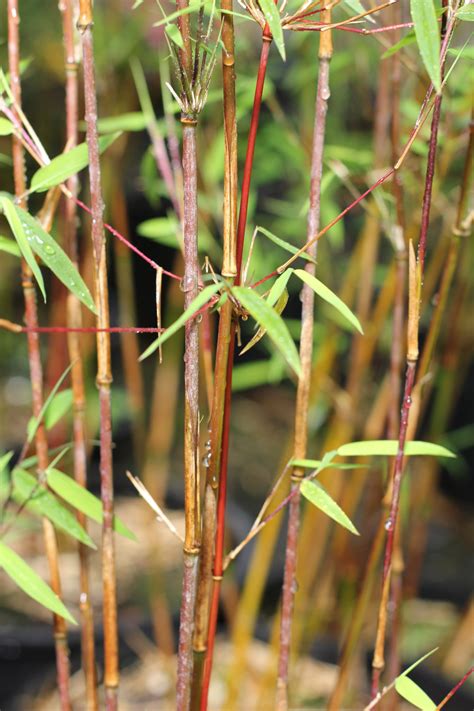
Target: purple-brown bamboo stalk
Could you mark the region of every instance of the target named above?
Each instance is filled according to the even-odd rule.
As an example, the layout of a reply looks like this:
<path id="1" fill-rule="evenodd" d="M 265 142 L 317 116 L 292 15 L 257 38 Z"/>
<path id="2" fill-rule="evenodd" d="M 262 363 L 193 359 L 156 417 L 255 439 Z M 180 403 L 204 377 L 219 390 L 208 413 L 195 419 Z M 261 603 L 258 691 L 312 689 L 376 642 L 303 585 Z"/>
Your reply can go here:
<path id="1" fill-rule="evenodd" d="M 33 330 L 38 326 L 38 319 L 35 287 L 33 283 L 31 270 L 22 260 L 22 282 L 25 307 L 25 324 L 32 330 L 27 332 L 28 354 L 32 392 L 32 401 L 33 417 L 39 418 L 43 405 L 43 373 L 40 350 L 39 334 Z M 57 682 L 61 711 L 69 711 L 71 707 L 69 689 L 69 656 L 65 618 L 53 614 L 53 629 L 55 645 Z M 11 89 L 17 107 L 21 108 L 19 13 L 18 0 L 8 0 L 8 55 Z M 42 519 L 46 555 L 48 560 L 51 588 L 61 598 L 61 585 L 59 567 L 59 560 L 56 535 L 53 525 L 47 518 Z M 21 141 L 13 136 L 12 153 L 15 194 L 19 197 L 24 195 L 26 188 L 24 169 L 24 153 Z M 48 466 L 48 443 L 44 423 L 40 421 L 35 434 L 35 443 L 39 473 L 43 475 Z M 20 198 L 19 205 L 26 209 L 26 199 Z M 15 106 L 12 106 L 13 115 L 18 118 Z"/>
<path id="2" fill-rule="evenodd" d="M 289 507 L 280 628 L 280 642 L 276 698 L 276 707 L 278 711 L 285 711 L 288 707 L 288 679 L 292 621 L 294 597 L 298 534 L 300 517 L 300 485 L 305 473 L 303 469 L 295 467 L 292 472 L 291 481 L 291 490 L 293 494 Z M 319 67 L 315 109 L 311 166 L 310 201 L 307 224 L 308 241 L 318 233 L 320 221 L 320 205 L 324 144 L 328 100 L 330 95 L 329 70 L 333 50 L 331 32 L 321 33 L 319 51 Z M 298 382 L 295 417 L 294 458 L 305 459 L 307 448 L 308 416 L 313 350 L 314 296 L 314 292 L 306 283 L 302 290 L 302 308 L 300 350 L 301 372 Z M 315 262 L 308 262 L 305 268 L 308 273 L 315 276 Z M 317 250 L 317 241 L 308 250 L 308 255 L 315 259 Z M 330 11 L 325 11 L 322 18 L 326 22 L 330 22 Z"/>
<path id="3" fill-rule="evenodd" d="M 431 126 L 425 185 L 422 206 L 422 214 L 416 264 L 412 261 L 410 274 L 407 363 L 398 439 L 398 449 L 394 464 L 390 509 L 386 524 L 387 535 L 384 558 L 382 582 L 382 595 L 379 610 L 376 642 L 373 662 L 372 699 L 378 692 L 380 675 L 384 665 L 384 652 L 386 628 L 395 535 L 398 518 L 400 495 L 404 466 L 404 450 L 418 358 L 418 329 L 419 303 L 423 281 L 424 265 L 431 205 L 431 198 L 436 159 L 436 155 L 442 95 L 438 94 L 435 99 Z"/>
<path id="4" fill-rule="evenodd" d="M 100 464 L 101 496 L 103 511 L 102 546 L 103 618 L 104 638 L 104 673 L 106 711 L 115 711 L 118 707 L 119 670 L 115 558 L 113 523 L 114 511 L 111 402 L 111 386 L 112 380 L 111 365 L 110 336 L 106 329 L 110 327 L 108 293 L 106 247 L 103 218 L 103 207 L 97 125 L 98 120 L 92 28 L 93 24 L 92 0 L 80 0 L 78 27 L 82 36 L 85 110 L 87 130 L 86 136 L 89 154 L 89 175 L 91 198 L 91 233 L 94 256 L 95 286 L 95 298 L 97 313 L 97 326 L 101 331 L 97 333 L 97 374 L 96 381 L 99 392 L 100 422 Z"/>
<path id="5" fill-rule="evenodd" d="M 70 332 L 67 337 L 70 360 L 72 364 L 71 375 L 73 398 L 73 463 L 75 480 L 82 486 L 87 488 L 87 457 L 84 374 L 79 332 Z M 81 636 L 82 664 L 85 680 L 87 709 L 91 711 L 98 710 L 97 681 L 95 657 L 94 626 L 93 614 L 89 590 L 89 551 L 87 546 L 79 542 L 80 590 Z M 77 145 L 78 129 L 78 68 L 76 60 L 74 34 L 74 0 L 64 0 L 60 5 L 63 24 L 63 39 L 65 55 L 66 94 L 65 99 L 67 144 L 70 149 Z M 79 269 L 79 255 L 76 224 L 77 216 L 75 200 L 66 200 L 64 208 L 64 231 L 66 246 L 69 256 L 74 265 Z M 73 328 L 82 326 L 81 304 L 75 295 L 70 292 L 67 305 L 68 325 Z M 78 180 L 76 175 L 69 177 L 67 187 L 73 197 L 78 195 Z M 87 517 L 78 510 L 77 517 L 82 527 L 87 531 Z"/>

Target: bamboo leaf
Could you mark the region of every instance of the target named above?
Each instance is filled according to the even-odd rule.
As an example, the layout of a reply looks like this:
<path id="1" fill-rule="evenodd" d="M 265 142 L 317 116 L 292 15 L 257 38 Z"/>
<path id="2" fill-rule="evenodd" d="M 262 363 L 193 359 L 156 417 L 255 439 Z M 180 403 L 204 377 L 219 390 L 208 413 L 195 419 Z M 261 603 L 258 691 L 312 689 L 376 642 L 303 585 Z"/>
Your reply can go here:
<path id="1" fill-rule="evenodd" d="M 47 398 L 44 402 L 38 417 L 33 418 L 33 424 L 28 429 L 28 443 L 32 442 L 37 430 L 38 426 L 42 422 L 49 407 L 59 389 L 72 367 L 74 363 L 71 363 L 64 371 L 52 389 Z"/>
<path id="2" fill-rule="evenodd" d="M 21 257 L 21 252 L 16 242 L 9 238 L 0 235 L 0 251 L 5 252 L 17 257 Z"/>
<path id="3" fill-rule="evenodd" d="M 274 304 L 270 302 L 270 294 L 267 299 L 267 303 L 274 308 L 274 311 L 279 315 L 281 315 L 288 301 L 288 291 L 285 289 L 281 295 L 279 295 L 277 302 Z M 256 343 L 260 341 L 262 337 L 267 333 L 266 328 L 262 327 L 259 327 L 256 333 L 253 337 L 247 344 L 240 352 L 240 355 L 242 355 L 250 350 Z"/>
<path id="4" fill-rule="evenodd" d="M 470 4 L 463 7 L 459 9 L 456 13 L 456 18 L 465 21 L 474 21 L 474 5 Z"/>
<path id="5" fill-rule="evenodd" d="M 278 277 L 273 284 L 267 297 L 267 302 L 270 306 L 274 306 L 278 301 L 283 293 L 285 292 L 287 284 L 292 273 L 293 273 L 293 269 L 289 268 Z"/>
<path id="6" fill-rule="evenodd" d="M 439 29 L 433 0 L 410 0 L 410 7 L 412 19 L 414 24 L 415 34 L 420 54 L 429 76 L 437 93 L 441 91 L 440 45 Z"/>
<path id="7" fill-rule="evenodd" d="M 301 459 L 295 459 L 291 461 L 291 466 L 313 469 L 318 469 L 325 468 L 329 467 L 343 470 L 356 469 L 363 469 L 367 468 L 366 465 L 361 464 L 339 463 L 336 462 L 324 463 L 323 460 Z"/>
<path id="8" fill-rule="evenodd" d="M 46 295 L 42 273 L 37 263 L 18 213 L 16 207 L 10 198 L 6 196 L 0 196 L 0 205 L 8 222 L 23 257 L 30 268 L 37 282 L 46 303 Z"/>
<path id="9" fill-rule="evenodd" d="M 72 149 L 53 158 L 50 163 L 40 168 L 33 176 L 30 187 L 30 191 L 44 192 L 55 186 L 64 182 L 70 177 L 88 166 L 89 159 L 87 143 L 82 143 Z M 99 138 L 99 149 L 101 153 L 107 149 L 121 134 L 117 132 Z"/>
<path id="10" fill-rule="evenodd" d="M 305 498 L 331 518 L 354 534 L 359 536 L 359 533 L 350 519 L 323 487 L 318 482 L 305 479 L 301 485 L 301 493 Z"/>
<path id="11" fill-rule="evenodd" d="M 44 263 L 67 288 L 92 312 L 96 313 L 95 304 L 88 288 L 75 266 L 54 238 L 44 230 L 38 221 L 26 211 L 18 207 L 14 206 L 29 245 L 34 252 L 41 258 Z"/>
<path id="12" fill-rule="evenodd" d="M 279 246 L 289 253 L 294 254 L 298 252 L 298 248 L 290 243 L 282 239 L 271 232 L 265 228 L 258 226 L 256 231 L 262 234 L 275 244 Z M 300 256 L 302 259 L 310 262 L 315 263 L 315 261 L 312 257 L 305 253 L 302 253 Z"/>
<path id="13" fill-rule="evenodd" d="M 0 117 L 0 136 L 4 136 L 11 135 L 14 131 L 14 127 L 11 121 L 3 117 Z"/>
<path id="14" fill-rule="evenodd" d="M 199 9 L 205 3 L 200 1 L 193 2 L 193 0 L 191 1 L 188 7 L 182 9 L 169 14 L 161 20 L 153 24 L 154 27 L 158 27 L 168 23 L 186 14 L 189 14 Z"/>
<path id="15" fill-rule="evenodd" d="M 59 598 L 53 591 L 36 573 L 27 563 L 10 548 L 0 542 L 0 565 L 8 576 L 28 595 L 44 607 L 61 616 L 74 624 L 78 624 L 72 616 Z"/>
<path id="16" fill-rule="evenodd" d="M 139 224 L 136 231 L 142 236 L 153 240 L 168 247 L 179 248 L 179 243 L 177 235 L 178 223 L 174 217 L 163 217 L 159 218 L 152 218 Z"/>
<path id="17" fill-rule="evenodd" d="M 354 442 L 342 445 L 337 450 L 338 455 L 343 456 L 396 456 L 398 449 L 398 440 L 371 440 L 365 441 Z M 406 442 L 404 452 L 405 456 L 414 456 L 427 455 L 443 457 L 457 457 L 454 453 L 440 445 L 428 442 L 418 441 L 410 441 Z"/>
<path id="18" fill-rule="evenodd" d="M 142 112 L 130 112 L 118 115 L 100 118 L 97 124 L 98 131 L 102 134 L 118 132 L 134 132 L 144 130 L 147 124 L 147 120 L 145 116 Z"/>
<path id="19" fill-rule="evenodd" d="M 52 400 L 44 416 L 44 423 L 47 430 L 51 429 L 71 408 L 72 404 L 72 390 L 68 388 L 58 392 Z M 31 418 L 28 424 L 27 432 L 29 436 L 36 421 L 35 418 Z"/>
<path id="20" fill-rule="evenodd" d="M 54 468 L 50 467 L 47 471 L 47 481 L 50 488 L 60 497 L 72 506 L 96 522 L 102 523 L 103 519 L 103 508 L 102 503 L 99 499 L 69 476 Z M 135 534 L 114 514 L 113 528 L 116 532 L 129 539 L 136 540 Z"/>
<path id="21" fill-rule="evenodd" d="M 283 60 L 285 61 L 286 57 L 283 33 L 283 29 L 281 23 L 281 18 L 279 10 L 274 0 L 259 0 L 260 6 L 271 31 L 274 41 Z"/>
<path id="22" fill-rule="evenodd" d="M 334 307 L 346 320 L 362 334 L 363 334 L 363 330 L 358 319 L 344 302 L 330 289 L 314 276 L 301 269 L 297 269 L 293 272 L 304 282 L 319 296 Z"/>
<path id="23" fill-rule="evenodd" d="M 232 287 L 232 293 L 255 320 L 259 325 L 266 329 L 269 336 L 288 364 L 299 377 L 301 371 L 300 363 L 297 349 L 290 335 L 287 327 L 283 320 L 267 302 L 251 288 L 245 287 Z"/>
<path id="24" fill-rule="evenodd" d="M 142 361 L 157 350 L 158 347 L 174 334 L 198 311 L 207 304 L 209 300 L 222 286 L 222 284 L 213 284 L 204 288 L 175 322 L 166 329 L 140 356 L 139 361 Z"/>
<path id="25" fill-rule="evenodd" d="M 183 39 L 180 31 L 176 24 L 169 23 L 165 25 L 165 31 L 169 38 L 180 48 L 184 47 Z"/>
<path id="26" fill-rule="evenodd" d="M 18 504 L 25 504 L 26 509 L 37 515 L 46 517 L 59 529 L 90 547 L 96 549 L 94 542 L 80 524 L 74 514 L 63 506 L 54 495 L 39 485 L 38 480 L 28 472 L 20 468 L 15 468 L 12 474 L 14 486 L 12 497 Z"/>
<path id="27" fill-rule="evenodd" d="M 435 703 L 431 699 L 418 685 L 407 676 L 397 678 L 395 682 L 395 689 L 399 695 L 414 706 L 422 711 L 435 711 L 437 707 Z"/>

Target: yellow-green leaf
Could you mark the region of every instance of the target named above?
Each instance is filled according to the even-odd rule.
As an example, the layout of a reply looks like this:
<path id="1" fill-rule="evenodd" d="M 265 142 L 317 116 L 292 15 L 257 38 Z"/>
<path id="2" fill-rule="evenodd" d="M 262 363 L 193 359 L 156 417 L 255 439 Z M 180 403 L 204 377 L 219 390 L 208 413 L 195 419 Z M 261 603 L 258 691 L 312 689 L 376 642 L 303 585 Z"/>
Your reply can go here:
<path id="1" fill-rule="evenodd" d="M 31 248 L 21 220 L 18 213 L 18 210 L 10 198 L 6 196 L 0 196 L 0 205 L 19 247 L 23 257 L 30 268 L 37 282 L 45 302 L 46 296 L 43 277 Z"/>
<path id="2" fill-rule="evenodd" d="M 414 706 L 422 711 L 435 711 L 437 707 L 435 703 L 431 699 L 418 685 L 407 676 L 404 676 L 396 679 L 395 688 L 399 695 Z"/>
<path id="3" fill-rule="evenodd" d="M 438 24 L 433 0 L 410 0 L 410 7 L 418 48 L 424 64 L 430 78 L 437 93 L 441 91 L 440 45 L 440 37 Z"/>
<path id="4" fill-rule="evenodd" d="M 47 481 L 50 488 L 59 496 L 72 506 L 96 522 L 102 523 L 103 517 L 103 508 L 102 503 L 99 499 L 73 479 L 62 472 L 54 468 L 48 468 L 47 473 Z M 132 540 L 136 540 L 135 534 L 115 515 L 113 523 L 113 527 L 116 532 Z"/>
<path id="5" fill-rule="evenodd" d="M 369 440 L 349 443 L 341 446 L 337 449 L 337 453 L 341 456 L 396 456 L 398 449 L 398 440 Z M 405 456 L 414 456 L 427 455 L 443 457 L 457 457 L 454 453 L 440 445 L 428 442 L 418 441 L 410 441 L 405 444 L 404 452 Z"/>
<path id="6" fill-rule="evenodd" d="M 358 319 L 344 302 L 329 288 L 314 276 L 301 269 L 297 269 L 293 272 L 314 291 L 319 296 L 334 307 L 346 320 L 362 334 L 363 334 L 363 330 Z"/>
<path id="7" fill-rule="evenodd" d="M 174 334 L 198 311 L 207 304 L 211 297 L 221 288 L 222 284 L 213 284 L 204 288 L 175 322 L 168 327 L 139 357 L 140 362 L 156 351 L 158 347 Z"/>
<path id="8" fill-rule="evenodd" d="M 269 304 L 258 294 L 250 287 L 232 287 L 232 292 L 236 298 L 261 327 L 265 328 L 268 335 L 285 359 L 288 364 L 298 376 L 302 373 L 297 349 L 283 320 Z"/>
<path id="9" fill-rule="evenodd" d="M 355 535 L 359 535 L 359 533 L 350 519 L 347 515 L 332 498 L 319 482 L 304 479 L 301 485 L 301 492 L 304 497 L 328 516 Z"/>
<path id="10" fill-rule="evenodd" d="M 281 18 L 279 10 L 274 0 L 259 0 L 260 6 L 271 31 L 274 41 L 283 60 L 285 61 L 286 57 L 283 33 L 283 29 L 281 23 Z"/>
<path id="11" fill-rule="evenodd" d="M 16 242 L 13 240 L 3 236 L 0 236 L 0 251 L 2 251 L 17 257 L 21 257 L 21 252 Z"/>
<path id="12" fill-rule="evenodd" d="M 32 569 L 26 562 L 11 549 L 4 544 L 0 542 L 0 565 L 8 576 L 28 595 L 44 607 L 63 617 L 72 623 L 77 624 L 75 620 L 59 598 L 52 590 Z"/>
<path id="13" fill-rule="evenodd" d="M 70 177 L 84 168 L 88 165 L 89 160 L 87 143 L 82 143 L 72 149 L 53 158 L 50 163 L 40 168 L 33 176 L 30 187 L 30 191 L 36 191 L 41 192 L 46 191 L 55 186 L 64 182 Z M 119 132 L 102 136 L 99 140 L 99 149 L 101 153 L 108 147 L 121 135 Z"/>

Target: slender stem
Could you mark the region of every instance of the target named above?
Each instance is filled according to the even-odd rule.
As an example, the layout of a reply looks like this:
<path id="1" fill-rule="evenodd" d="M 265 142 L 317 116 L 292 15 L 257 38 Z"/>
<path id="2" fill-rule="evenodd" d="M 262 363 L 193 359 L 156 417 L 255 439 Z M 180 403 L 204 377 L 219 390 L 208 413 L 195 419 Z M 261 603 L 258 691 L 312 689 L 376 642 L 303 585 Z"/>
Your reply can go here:
<path id="1" fill-rule="evenodd" d="M 294 600 L 298 534 L 300 518 L 300 484 L 305 472 L 300 468 L 293 468 L 291 491 L 293 495 L 290 501 L 286 547 L 280 628 L 280 643 L 278 667 L 276 706 L 279 711 L 288 709 L 288 678 L 293 608 Z M 317 91 L 316 95 L 311 166 L 310 199 L 307 226 L 308 242 L 318 233 L 320 220 L 320 201 L 326 117 L 330 93 L 329 84 L 329 68 L 332 55 L 332 43 L 331 32 L 321 35 L 319 54 L 319 67 Z M 298 381 L 295 418 L 294 458 L 305 459 L 307 450 L 308 418 L 313 350 L 314 291 L 305 284 L 302 290 L 302 308 L 300 349 L 301 375 Z M 314 242 L 307 252 L 315 260 L 317 251 L 317 242 Z M 315 262 L 309 262 L 305 268 L 308 273 L 315 276 Z M 330 11 L 324 11 L 324 19 L 330 22 Z"/>
<path id="2" fill-rule="evenodd" d="M 383 572 L 382 595 L 379 611 L 376 643 L 373 662 L 372 693 L 372 699 L 376 696 L 379 686 L 380 675 L 384 665 L 384 650 L 387 621 L 386 609 L 388 605 L 395 534 L 398 518 L 401 485 L 403 476 L 404 452 L 410 410 L 418 356 L 417 347 L 411 351 L 409 342 L 403 400 L 398 440 L 398 451 L 395 459 L 390 510 L 386 525 L 387 535 L 385 550 Z M 423 282 L 424 262 L 431 204 L 432 188 L 435 168 L 437 143 L 441 105 L 441 94 L 435 100 L 430 136 L 424 192 L 422 206 L 422 217 L 418 247 L 418 256 L 419 290 Z M 417 331 L 418 325 L 409 318 L 408 328 Z"/>
<path id="3" fill-rule="evenodd" d="M 8 0 L 8 58 L 12 93 L 15 101 L 13 116 L 18 119 L 17 108 L 21 109 L 19 13 L 18 0 Z M 69 711 L 71 707 L 69 691 L 69 659 L 65 620 L 61 616 L 53 615 L 53 625 L 56 659 L 56 670 L 60 705 L 61 711 Z M 41 360 L 39 336 L 32 330 L 28 335 L 28 354 L 32 392 L 33 416 L 38 418 L 43 408 L 43 373 Z M 57 542 L 54 527 L 48 519 L 43 519 L 43 533 L 50 574 L 51 588 L 61 598 L 61 588 Z M 35 288 L 32 279 L 31 269 L 22 260 L 22 282 L 25 307 L 25 321 L 27 326 L 34 328 L 38 326 L 38 320 Z M 24 195 L 26 186 L 24 171 L 24 155 L 21 141 L 14 135 L 12 147 L 15 193 L 18 197 Z M 48 466 L 48 444 L 44 425 L 42 421 L 36 431 L 35 440 L 39 477 L 43 475 Z M 19 204 L 26 209 L 26 200 L 20 199 Z"/>
<path id="4" fill-rule="evenodd" d="M 445 697 L 441 702 L 436 708 L 436 711 L 442 709 L 447 703 L 456 693 L 463 685 L 467 681 L 469 677 L 474 671 L 474 667 L 471 667 L 461 679 Z"/>
<path id="5" fill-rule="evenodd" d="M 72 331 L 68 333 L 68 345 L 70 360 L 72 364 L 71 375 L 73 398 L 74 477 L 81 486 L 87 488 L 87 460 L 84 375 L 79 333 Z M 79 542 L 81 634 L 82 663 L 85 679 L 87 707 L 89 711 L 98 710 L 97 682 L 95 658 L 94 623 L 89 591 L 89 548 Z M 65 53 L 66 88 L 66 118 L 67 144 L 71 148 L 77 145 L 78 127 L 78 92 L 77 65 L 75 55 L 74 28 L 74 8 L 72 0 L 65 0 L 60 6 L 63 23 L 63 37 Z M 67 200 L 64 208 L 66 245 L 71 259 L 77 269 L 79 265 L 79 257 L 76 227 L 76 206 L 74 200 Z M 71 293 L 68 297 L 68 326 L 80 328 L 82 324 L 81 305 L 78 299 Z M 73 196 L 77 196 L 78 180 L 75 174 L 67 181 L 67 187 Z M 76 516 L 83 528 L 87 529 L 87 517 L 79 511 Z"/>
<path id="6" fill-rule="evenodd" d="M 111 367 L 110 336 L 105 330 L 97 333 L 97 374 L 96 381 L 99 392 L 100 422 L 100 463 L 101 495 L 103 510 L 102 545 L 103 618 L 104 634 L 104 680 L 107 711 L 115 711 L 118 706 L 119 669 L 115 557 L 113 522 L 114 513 L 111 402 Z M 97 125 L 98 121 L 92 29 L 93 21 L 92 4 L 90 0 L 81 0 L 78 26 L 82 35 L 85 111 L 85 118 L 87 126 L 87 142 L 89 153 L 89 176 L 91 197 L 92 227 L 91 233 L 94 255 L 97 326 L 101 329 L 109 329 L 109 312 L 106 249 L 103 219 L 103 207 Z"/>

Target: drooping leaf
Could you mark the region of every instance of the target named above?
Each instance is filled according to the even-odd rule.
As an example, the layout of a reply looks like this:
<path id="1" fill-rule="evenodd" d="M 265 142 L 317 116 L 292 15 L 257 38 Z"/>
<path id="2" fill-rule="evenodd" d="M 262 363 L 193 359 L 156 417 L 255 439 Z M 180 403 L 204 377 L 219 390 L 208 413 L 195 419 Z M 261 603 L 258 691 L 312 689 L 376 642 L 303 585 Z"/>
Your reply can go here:
<path id="1" fill-rule="evenodd" d="M 47 430 L 51 429 L 71 408 L 72 404 L 72 390 L 68 388 L 57 393 L 51 402 L 44 416 L 44 423 Z M 31 417 L 27 430 L 29 436 L 30 430 L 34 427 L 35 419 Z"/>
<path id="2" fill-rule="evenodd" d="M 10 135 L 14 132 L 14 127 L 11 121 L 3 117 L 0 117 L 0 136 L 5 136 Z"/>
<path id="3" fill-rule="evenodd" d="M 393 55 L 397 52 L 404 47 L 415 43 L 416 41 L 415 31 L 413 30 L 409 32 L 396 43 L 393 45 L 383 53 L 381 59 L 387 58 Z"/>
<path id="4" fill-rule="evenodd" d="M 183 327 L 187 320 L 191 318 L 194 314 L 207 304 L 211 297 L 221 288 L 221 284 L 213 284 L 204 288 L 175 322 L 168 327 L 139 357 L 140 362 L 156 351 L 158 347 L 176 333 L 179 329 Z"/>
<path id="5" fill-rule="evenodd" d="M 273 284 L 267 297 L 267 302 L 270 306 L 274 306 L 285 291 L 287 285 L 290 277 L 293 272 L 293 269 L 289 268 L 278 277 Z"/>
<path id="6" fill-rule="evenodd" d="M 168 23 L 184 15 L 194 12 L 200 8 L 205 3 L 200 0 L 191 0 L 188 6 L 184 8 L 171 13 L 165 17 L 161 20 L 153 24 L 154 27 L 158 27 Z"/>
<path id="7" fill-rule="evenodd" d="M 47 481 L 50 488 L 59 496 L 72 506 L 96 522 L 102 523 L 103 517 L 103 509 L 101 501 L 84 487 L 80 485 L 73 479 L 57 469 L 50 467 L 47 471 Z M 116 532 L 132 540 L 136 540 L 135 534 L 115 515 L 114 518 L 113 527 Z"/>
<path id="8" fill-rule="evenodd" d="M 414 706 L 422 711 L 436 711 L 437 706 L 421 687 L 413 681 L 408 676 L 404 676 L 396 679 L 395 688 L 399 695 Z"/>
<path id="9" fill-rule="evenodd" d="M 285 289 L 282 294 L 279 295 L 278 299 L 275 304 L 270 303 L 270 294 L 267 299 L 267 303 L 274 308 L 274 311 L 279 315 L 281 315 L 287 304 L 289 296 L 287 290 Z M 240 351 L 240 355 L 242 355 L 250 350 L 257 343 L 261 340 L 266 333 L 266 328 L 262 327 L 259 327 L 256 333 L 243 349 Z"/>
<path id="10" fill-rule="evenodd" d="M 274 41 L 283 60 L 285 61 L 286 57 L 285 47 L 280 13 L 278 8 L 274 1 L 275 0 L 259 0 L 260 6 L 264 15 L 265 19 L 269 26 Z"/>
<path id="11" fill-rule="evenodd" d="M 43 192 L 66 181 L 70 177 L 81 170 L 87 167 L 89 160 L 87 143 L 82 143 L 72 149 L 53 158 L 50 163 L 37 170 L 32 179 L 30 187 L 31 191 Z M 107 149 L 121 134 L 117 132 L 115 133 L 106 135 L 99 138 L 99 149 L 101 153 Z"/>
<path id="12" fill-rule="evenodd" d="M 436 647 L 417 660 L 400 674 L 395 681 L 395 689 L 402 697 L 423 711 L 434 711 L 437 707 L 421 688 L 407 676 L 410 672 L 435 652 L 439 649 Z"/>
<path id="13" fill-rule="evenodd" d="M 8 576 L 29 596 L 35 600 L 44 607 L 63 617 L 72 623 L 77 624 L 76 620 L 72 616 L 59 598 L 52 590 L 20 556 L 4 544 L 0 542 L 0 565 Z"/>
<path id="14" fill-rule="evenodd" d="M 175 43 L 178 47 L 183 48 L 184 46 L 183 39 L 181 33 L 179 29 L 176 24 L 171 23 L 165 24 L 165 31 L 171 41 Z"/>
<path id="15" fill-rule="evenodd" d="M 0 198 L 0 205 L 19 247 L 23 257 L 30 268 L 37 282 L 46 303 L 46 295 L 43 277 L 31 248 L 16 207 L 10 198 L 2 195 Z"/>
<path id="16" fill-rule="evenodd" d="M 27 440 L 29 444 L 32 442 L 39 425 L 43 420 L 48 409 L 56 394 L 73 366 L 73 362 L 66 367 L 66 368 L 57 381 L 48 396 L 44 402 L 38 417 L 32 418 L 33 422 L 28 426 L 28 436 Z"/>
<path id="17" fill-rule="evenodd" d="M 469 4 L 471 5 L 466 5 L 460 8 L 456 13 L 456 18 L 465 21 L 474 21 L 474 4 Z"/>
<path id="18" fill-rule="evenodd" d="M 430 78 L 437 93 L 441 91 L 440 45 L 440 40 L 439 29 L 433 0 L 410 0 L 410 7 L 412 19 L 414 24 L 415 34 L 419 50 L 424 64 Z"/>
<path id="19" fill-rule="evenodd" d="M 344 302 L 329 288 L 314 276 L 301 269 L 296 269 L 294 272 L 299 278 L 315 291 L 315 293 L 331 305 L 354 327 L 363 335 L 363 330 L 358 319 Z"/>
<path id="20" fill-rule="evenodd" d="M 398 449 L 398 440 L 369 440 L 349 443 L 343 445 L 338 448 L 337 453 L 341 456 L 396 456 Z M 404 452 L 405 456 L 414 456 L 427 455 L 443 457 L 457 457 L 454 453 L 440 445 L 428 442 L 418 441 L 410 441 L 406 442 Z"/>
<path id="21" fill-rule="evenodd" d="M 262 234 L 275 244 L 279 246 L 289 253 L 294 254 L 298 251 L 298 248 L 290 243 L 280 238 L 265 228 L 258 226 L 256 230 Z M 303 259 L 314 263 L 315 261 L 311 256 L 305 253 L 303 253 L 299 256 Z"/>
<path id="22" fill-rule="evenodd" d="M 290 335 L 287 327 L 283 320 L 267 302 L 250 287 L 232 287 L 232 292 L 238 300 L 259 325 L 266 329 L 268 335 L 285 359 L 288 364 L 299 377 L 301 371 L 299 356 L 295 344 Z"/>
<path id="23" fill-rule="evenodd" d="M 0 235 L 0 251 L 2 251 L 17 257 L 21 257 L 21 252 L 16 242 L 9 238 Z"/>
<path id="24" fill-rule="evenodd" d="M 33 251 L 41 258 L 44 263 L 67 288 L 88 308 L 96 314 L 95 304 L 88 288 L 75 266 L 54 238 L 44 230 L 38 221 L 25 210 L 14 206 L 20 220 L 28 242 Z"/>
<path id="25" fill-rule="evenodd" d="M 27 502 L 25 505 L 26 509 L 37 515 L 46 517 L 59 529 L 88 546 L 95 549 L 95 544 L 87 533 L 78 522 L 74 514 L 63 506 L 54 495 L 38 484 L 38 480 L 28 472 L 20 468 L 14 468 L 13 473 L 13 479 L 14 487 L 12 496 L 15 501 L 20 504 Z"/>
<path id="26" fill-rule="evenodd" d="M 359 533 L 350 519 L 323 487 L 319 482 L 313 481 L 306 479 L 301 484 L 301 492 L 304 497 L 328 516 L 355 535 L 359 535 Z"/>

